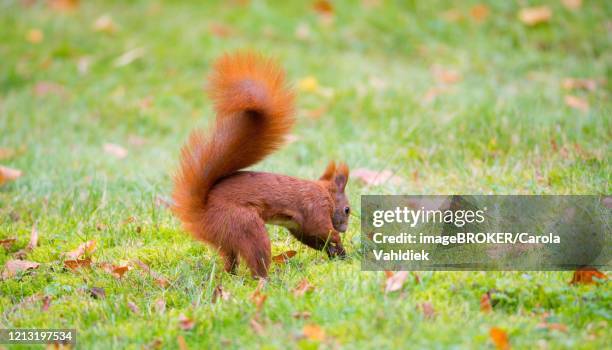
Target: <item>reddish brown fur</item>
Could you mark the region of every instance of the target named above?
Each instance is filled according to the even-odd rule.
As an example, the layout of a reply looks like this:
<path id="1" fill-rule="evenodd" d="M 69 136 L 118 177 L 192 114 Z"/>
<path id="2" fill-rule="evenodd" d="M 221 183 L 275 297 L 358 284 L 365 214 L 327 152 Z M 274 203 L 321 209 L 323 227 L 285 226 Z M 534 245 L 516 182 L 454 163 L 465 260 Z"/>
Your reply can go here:
<path id="1" fill-rule="evenodd" d="M 344 164 L 330 163 L 322 177 L 317 181 L 304 180 L 278 174 L 238 171 L 258 162 L 282 145 L 284 138 L 293 125 L 293 93 L 285 86 L 284 73 L 276 64 L 252 52 L 223 56 L 216 64 L 210 79 L 211 92 L 217 116 L 212 132 L 206 136 L 200 131 L 194 131 L 181 152 L 180 170 L 174 179 L 173 210 L 183 223 L 186 229 L 196 237 L 218 248 L 225 262 L 225 270 L 234 272 L 240 256 L 246 262 L 253 275 L 266 278 L 271 258 L 271 246 L 265 227 L 266 222 L 286 226 L 295 237 L 308 246 L 319 250 L 325 248 L 330 256 L 345 255 L 338 230 L 345 231 L 350 209 L 344 191 L 348 177 L 348 167 Z"/>

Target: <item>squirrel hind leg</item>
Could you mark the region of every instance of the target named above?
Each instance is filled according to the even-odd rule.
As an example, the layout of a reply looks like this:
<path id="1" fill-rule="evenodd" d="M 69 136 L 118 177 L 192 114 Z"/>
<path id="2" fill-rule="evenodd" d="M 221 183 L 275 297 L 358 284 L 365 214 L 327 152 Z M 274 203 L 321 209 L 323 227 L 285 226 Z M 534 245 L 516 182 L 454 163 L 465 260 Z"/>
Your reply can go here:
<path id="1" fill-rule="evenodd" d="M 249 215 L 239 216 L 241 221 L 240 229 L 242 237 L 237 246 L 238 253 L 249 268 L 254 278 L 267 278 L 271 259 L 271 243 L 263 220 L 255 212 Z"/>

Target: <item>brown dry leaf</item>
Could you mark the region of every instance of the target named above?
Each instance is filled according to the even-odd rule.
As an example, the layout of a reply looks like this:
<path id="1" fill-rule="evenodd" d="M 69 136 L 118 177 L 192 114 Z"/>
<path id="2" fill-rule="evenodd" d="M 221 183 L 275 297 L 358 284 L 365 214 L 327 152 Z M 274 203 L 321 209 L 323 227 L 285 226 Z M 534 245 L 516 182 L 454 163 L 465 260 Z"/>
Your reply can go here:
<path id="1" fill-rule="evenodd" d="M 334 9 L 332 3 L 328 0 L 318 0 L 313 3 L 313 8 L 318 14 L 326 16 L 333 16 L 334 12 Z"/>
<path id="2" fill-rule="evenodd" d="M 160 298 L 155 301 L 155 309 L 158 313 L 162 314 L 165 313 L 166 307 L 166 303 L 164 299 Z"/>
<path id="3" fill-rule="evenodd" d="M 75 260 L 79 258 L 84 255 L 88 255 L 92 253 L 95 251 L 97 243 L 94 239 L 89 241 L 85 242 L 80 245 L 76 249 L 66 253 L 64 253 L 64 255 L 67 259 L 71 260 Z"/>
<path id="4" fill-rule="evenodd" d="M 252 301 L 255 305 L 258 312 L 262 309 L 266 299 L 267 299 L 267 295 L 263 294 L 260 290 L 255 290 L 255 292 L 251 295 L 251 299 Z"/>
<path id="5" fill-rule="evenodd" d="M 19 170 L 3 166 L 0 166 L 0 185 L 2 185 L 7 182 L 16 180 L 18 178 L 22 176 L 22 172 Z"/>
<path id="6" fill-rule="evenodd" d="M 399 271 L 395 273 L 392 276 L 387 278 L 385 286 L 385 293 L 393 292 L 396 291 L 400 290 L 403 286 L 410 272 L 406 271 Z"/>
<path id="7" fill-rule="evenodd" d="M 588 90 L 593 91 L 597 88 L 598 84 L 597 80 L 591 79 L 568 78 L 565 78 L 562 83 L 562 87 L 567 90 L 580 89 Z"/>
<path id="8" fill-rule="evenodd" d="M 565 98 L 565 104 L 570 107 L 576 109 L 586 112 L 589 110 L 589 106 L 588 102 L 584 99 L 571 95 L 566 95 Z"/>
<path id="9" fill-rule="evenodd" d="M 294 312 L 292 315 L 293 318 L 298 319 L 308 319 L 312 316 L 311 312 L 305 311 L 301 311 L 303 312 Z"/>
<path id="10" fill-rule="evenodd" d="M 502 329 L 496 327 L 492 327 L 494 328 L 491 328 L 489 334 L 492 341 L 496 348 L 496 349 L 501 350 L 509 350 L 510 348 L 509 338 L 506 332 Z"/>
<path id="11" fill-rule="evenodd" d="M 302 329 L 303 334 L 307 339 L 315 341 L 321 341 L 325 340 L 326 334 L 325 335 L 325 330 L 318 325 L 314 324 L 306 324 L 308 325 L 304 325 L 303 330 Z"/>
<path id="12" fill-rule="evenodd" d="M 35 84 L 33 90 L 34 95 L 38 97 L 43 97 L 49 95 L 64 96 L 66 92 L 63 86 L 59 84 L 53 82 L 47 81 L 40 81 Z"/>
<path id="13" fill-rule="evenodd" d="M 492 312 L 493 311 L 490 297 L 490 293 L 487 292 L 481 296 L 480 304 L 480 308 L 481 312 L 486 313 Z"/>
<path id="14" fill-rule="evenodd" d="M 49 2 L 49 6 L 54 10 L 62 12 L 68 12 L 75 11 L 79 6 L 80 1 L 78 0 L 50 0 Z"/>
<path id="15" fill-rule="evenodd" d="M 158 273 L 152 270 L 148 265 L 141 261 L 137 259 L 136 258 L 133 262 L 133 263 L 139 266 L 143 271 L 147 272 L 150 276 L 154 278 L 156 284 L 157 284 L 161 287 L 165 288 L 169 285 L 169 281 L 164 277 Z"/>
<path id="16" fill-rule="evenodd" d="M 111 143 L 105 143 L 103 146 L 104 153 L 105 152 L 119 159 L 123 159 L 127 157 L 128 153 L 128 151 L 120 145 Z"/>
<path id="17" fill-rule="evenodd" d="M 35 224 L 32 228 L 31 230 L 30 239 L 28 245 L 26 246 L 26 250 L 30 251 L 34 249 L 38 244 L 38 240 L 39 236 L 38 231 Z"/>
<path id="18" fill-rule="evenodd" d="M 128 65 L 141 58 L 145 56 L 145 50 L 142 48 L 135 48 L 124 53 L 115 60 L 114 65 L 116 67 L 122 67 Z"/>
<path id="19" fill-rule="evenodd" d="M 81 259 L 76 259 L 64 260 L 64 266 L 72 270 L 76 270 L 83 267 L 88 268 L 92 267 L 91 266 L 91 258 L 85 258 Z"/>
<path id="20" fill-rule="evenodd" d="M 189 330 L 193 329 L 195 325 L 195 321 L 192 319 L 188 317 L 183 314 L 182 313 L 179 317 L 179 327 L 183 330 Z"/>
<path id="21" fill-rule="evenodd" d="M 1 245 L 5 248 L 3 249 L 9 250 L 12 246 L 13 244 L 16 240 L 16 238 L 8 238 L 4 239 L 1 239 L 0 241 L 0 245 Z"/>
<path id="22" fill-rule="evenodd" d="M 96 299 L 104 299 L 106 296 L 105 290 L 103 288 L 97 287 L 92 287 L 89 291 L 91 296 L 95 298 Z"/>
<path id="23" fill-rule="evenodd" d="M 580 284 L 594 284 L 597 282 L 593 279 L 595 278 L 603 280 L 607 279 L 606 274 L 592 267 L 586 267 L 575 270 L 573 277 L 570 283 L 571 285 Z"/>
<path id="24" fill-rule="evenodd" d="M 249 322 L 250 325 L 253 330 L 256 334 L 260 336 L 264 334 L 264 328 L 259 322 L 256 318 L 252 318 Z"/>
<path id="25" fill-rule="evenodd" d="M 311 284 L 309 282 L 306 278 L 303 278 L 294 289 L 293 292 L 294 296 L 298 297 L 303 295 L 314 290 L 315 287 Z"/>
<path id="26" fill-rule="evenodd" d="M 230 299 L 231 295 L 231 294 L 223 289 L 222 285 L 217 285 L 214 290 L 213 292 L 212 299 L 212 303 L 216 303 L 219 300 L 226 301 Z"/>
<path id="27" fill-rule="evenodd" d="M 20 272 L 25 271 L 32 269 L 36 269 L 41 265 L 35 262 L 23 260 L 8 260 L 5 265 L 1 276 L 3 280 L 13 277 Z"/>
<path id="28" fill-rule="evenodd" d="M 134 303 L 135 302 L 129 301 L 127 303 L 128 308 L 135 314 L 139 315 L 141 311 L 140 312 L 140 308 Z"/>
<path id="29" fill-rule="evenodd" d="M 41 43 L 44 39 L 44 35 L 42 31 L 38 29 L 31 29 L 27 32 L 26 36 L 26 40 L 31 43 L 33 44 L 37 44 Z"/>
<path id="30" fill-rule="evenodd" d="M 51 304 L 52 297 L 48 295 L 45 295 L 43 298 L 41 307 L 41 311 L 44 312 L 48 311 L 49 308 Z"/>
<path id="31" fill-rule="evenodd" d="M 582 0 L 562 0 L 562 4 L 568 9 L 573 10 L 577 10 L 581 8 L 582 4 Z"/>
<path id="32" fill-rule="evenodd" d="M 519 17 L 520 21 L 529 26 L 532 26 L 550 21 L 552 15 L 552 11 L 549 7 L 545 6 L 534 7 L 524 8 L 519 11 Z"/>
<path id="33" fill-rule="evenodd" d="M 130 270 L 130 266 L 127 264 L 118 265 L 114 265 L 109 263 L 100 263 L 99 265 L 102 269 L 108 273 L 109 273 L 114 276 L 112 277 L 118 278 L 120 279 L 126 272 Z"/>
<path id="34" fill-rule="evenodd" d="M 560 323 L 549 323 L 545 321 L 540 323 L 536 326 L 539 329 L 555 330 L 563 333 L 567 333 L 569 328 L 565 325 Z"/>
<path id="35" fill-rule="evenodd" d="M 480 4 L 473 6 L 470 11 L 470 16 L 477 22 L 482 22 L 489 16 L 490 10 L 488 6 L 484 4 Z"/>
<path id="36" fill-rule="evenodd" d="M 394 272 L 392 271 L 384 271 L 385 275 L 387 279 L 393 276 Z"/>
<path id="37" fill-rule="evenodd" d="M 367 185 L 377 186 L 384 184 L 388 182 L 392 184 L 399 185 L 402 181 L 402 179 L 389 170 L 377 171 L 372 170 L 363 168 L 359 168 L 352 171 L 351 176 L 352 177 L 360 180 Z"/>
<path id="38" fill-rule="evenodd" d="M 116 32 L 118 28 L 114 21 L 113 20 L 110 15 L 106 14 L 97 18 L 93 24 L 93 30 L 97 32 L 100 32 L 108 34 L 112 34 Z"/>
<path id="39" fill-rule="evenodd" d="M 189 347 L 188 347 L 186 342 L 183 336 L 182 335 L 178 335 L 177 337 L 177 341 L 179 350 L 189 350 Z"/>
<path id="40" fill-rule="evenodd" d="M 285 264 L 290 258 L 294 257 L 297 253 L 297 252 L 293 250 L 289 250 L 278 255 L 272 257 L 272 261 L 279 264 Z"/>
<path id="41" fill-rule="evenodd" d="M 425 318 L 430 319 L 434 318 L 435 316 L 435 310 L 433 306 L 430 302 L 424 302 L 419 305 L 419 308 L 423 314 Z"/>

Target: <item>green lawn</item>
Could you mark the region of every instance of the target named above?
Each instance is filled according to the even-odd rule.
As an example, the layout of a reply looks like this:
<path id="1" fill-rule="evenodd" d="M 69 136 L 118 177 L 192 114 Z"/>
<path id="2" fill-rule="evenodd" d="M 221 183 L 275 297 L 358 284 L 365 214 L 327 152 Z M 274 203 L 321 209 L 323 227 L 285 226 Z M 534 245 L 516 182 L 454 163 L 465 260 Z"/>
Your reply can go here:
<path id="1" fill-rule="evenodd" d="M 360 272 L 359 202 L 361 194 L 609 194 L 611 189 L 610 142 L 612 138 L 610 88 L 612 53 L 612 1 L 585 0 L 578 10 L 567 9 L 560 1 L 490 1 L 487 15 L 479 20 L 474 1 L 384 1 L 377 7 L 374 1 L 334 1 L 333 21 L 321 17 L 309 2 L 241 3 L 85 1 L 72 12 L 50 10 L 43 2 L 27 7 L 26 1 L 0 0 L 0 131 L 1 165 L 23 170 L 21 177 L 0 187 L 0 238 L 18 238 L 9 249 L 0 248 L 0 267 L 27 245 L 33 224 L 39 229 L 39 245 L 24 257 L 41 264 L 39 268 L 0 282 L 0 328 L 78 328 L 78 348 L 178 348 L 180 335 L 191 349 L 220 348 L 494 348 L 488 333 L 493 326 L 506 330 L 513 348 L 603 348 L 611 343 L 612 295 L 609 282 L 588 286 L 569 286 L 572 272 L 419 272 L 420 284 L 410 278 L 401 291 L 384 295 L 384 272 Z M 344 239 L 350 257 L 343 261 L 329 261 L 324 254 L 302 246 L 283 229 L 269 226 L 274 255 L 293 248 L 299 253 L 285 265 L 274 264 L 268 283 L 260 292 L 268 296 L 259 313 L 251 297 L 257 285 L 243 264 L 237 276 L 225 274 L 216 252 L 190 238 L 159 199 L 170 196 L 171 174 L 176 169 L 179 149 L 192 128 L 206 126 L 212 117 L 211 103 L 202 90 L 212 61 L 224 52 L 249 47 L 279 58 L 298 90 L 296 140 L 255 168 L 308 178 L 318 177 L 330 159 L 345 160 L 352 169 L 392 170 L 402 180 L 369 187 L 353 178 L 347 186 L 356 214 Z M 119 279 L 99 268 L 65 270 L 62 254 L 89 240 L 98 242 L 92 261 L 117 264 L 139 259 L 170 281 L 166 288 L 136 268 Z M 553 16 L 545 23 L 528 27 L 517 18 L 521 6 L 548 4 Z M 322 341 L 302 336 L 304 325 L 319 325 L 326 334 Z M 564 88 L 566 78 L 588 79 L 593 89 Z M 492 290 L 493 313 L 480 312 L 480 297 Z M 129 152 L 123 159 L 104 151 L 106 143 L 119 144 Z M 298 297 L 291 291 L 305 277 L 315 289 Z M 231 294 L 228 300 L 210 301 L 218 284 Z M 52 296 L 50 308 L 42 312 L 41 301 L 27 301 L 33 295 Z M 181 313 L 196 322 L 190 331 L 178 327 Z M 548 315 L 547 322 L 566 325 L 567 331 L 537 327 Z M 430 302 L 436 315 L 428 319 L 416 306 Z M 88 292 L 93 287 L 104 288 L 107 297 L 97 300 Z M 97 31 L 93 23 L 106 13 L 117 28 L 99 22 Z M 161 298 L 167 305 L 163 314 L 154 306 Z M 310 312 L 308 320 L 293 318 L 296 312 Z M 134 303 L 141 312 L 131 312 L 128 302 Z"/>

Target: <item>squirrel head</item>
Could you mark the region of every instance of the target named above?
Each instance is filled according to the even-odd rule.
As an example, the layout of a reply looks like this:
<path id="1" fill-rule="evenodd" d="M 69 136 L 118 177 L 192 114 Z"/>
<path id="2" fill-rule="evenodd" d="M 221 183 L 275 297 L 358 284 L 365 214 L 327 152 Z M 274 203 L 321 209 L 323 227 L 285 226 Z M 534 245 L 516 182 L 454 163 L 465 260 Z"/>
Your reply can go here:
<path id="1" fill-rule="evenodd" d="M 342 232 L 346 232 L 351 211 L 350 205 L 347 197 L 345 191 L 349 176 L 349 167 L 344 163 L 337 164 L 333 161 L 331 161 L 326 168 L 319 180 L 326 182 L 328 190 L 333 201 L 333 206 L 334 206 L 331 219 L 335 230 Z"/>

